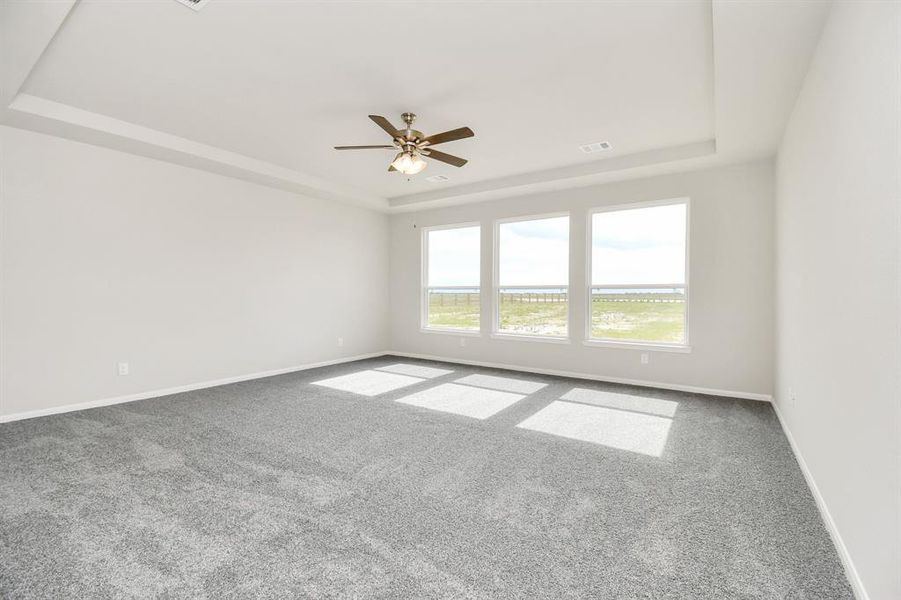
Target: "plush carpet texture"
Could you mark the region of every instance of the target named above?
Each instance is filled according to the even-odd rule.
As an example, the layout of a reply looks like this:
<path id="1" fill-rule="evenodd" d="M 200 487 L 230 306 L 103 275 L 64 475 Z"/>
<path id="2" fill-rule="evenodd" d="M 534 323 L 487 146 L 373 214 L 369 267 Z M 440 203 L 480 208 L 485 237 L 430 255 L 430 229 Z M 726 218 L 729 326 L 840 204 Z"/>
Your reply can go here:
<path id="1" fill-rule="evenodd" d="M 203 597 L 214 598 L 577 598 L 629 599 L 698 598 L 853 598 L 839 561 L 773 409 L 765 403 L 384 357 L 154 399 L 0 425 L 0 597 L 11 598 Z"/>

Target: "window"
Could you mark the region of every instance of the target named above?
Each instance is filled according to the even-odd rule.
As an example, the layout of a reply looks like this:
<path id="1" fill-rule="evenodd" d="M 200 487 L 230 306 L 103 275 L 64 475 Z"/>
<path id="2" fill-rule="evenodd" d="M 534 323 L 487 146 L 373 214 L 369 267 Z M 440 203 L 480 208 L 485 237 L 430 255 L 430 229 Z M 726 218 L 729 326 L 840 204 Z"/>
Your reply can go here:
<path id="1" fill-rule="evenodd" d="M 568 312 L 569 238 L 569 216 L 556 216 L 535 219 L 499 222 L 497 226 L 497 281 L 495 331 L 502 334 L 557 337 L 567 337 Z"/>
<path id="2" fill-rule="evenodd" d="M 688 290 L 686 273 L 688 202 L 682 200 L 663 204 L 593 212 L 591 216 L 591 283 L 589 297 L 589 339 L 676 345 L 687 345 L 687 304 Z"/>
<path id="3" fill-rule="evenodd" d="M 422 323 L 424 328 L 454 331 L 480 331 L 480 228 L 477 224 L 425 229 L 423 234 L 424 264 L 423 310 Z"/>

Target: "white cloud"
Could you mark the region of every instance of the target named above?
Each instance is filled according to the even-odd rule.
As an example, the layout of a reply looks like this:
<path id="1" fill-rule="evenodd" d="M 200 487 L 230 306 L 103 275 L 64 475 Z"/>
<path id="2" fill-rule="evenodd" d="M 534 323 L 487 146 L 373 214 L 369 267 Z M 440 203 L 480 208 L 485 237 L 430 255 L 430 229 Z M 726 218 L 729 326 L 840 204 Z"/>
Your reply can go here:
<path id="1" fill-rule="evenodd" d="M 436 230 L 428 232 L 428 286 L 480 286 L 480 228 L 475 226 L 462 228 Z"/>
<path id="2" fill-rule="evenodd" d="M 569 266 L 569 217 L 556 217 L 531 221 L 501 224 L 499 246 L 499 286 L 556 285 L 566 286 L 568 282 Z"/>
<path id="3" fill-rule="evenodd" d="M 685 283 L 685 258 L 686 206 L 682 204 L 664 206 L 597 213 L 592 218 L 592 283 L 598 285 L 676 283 Z"/>

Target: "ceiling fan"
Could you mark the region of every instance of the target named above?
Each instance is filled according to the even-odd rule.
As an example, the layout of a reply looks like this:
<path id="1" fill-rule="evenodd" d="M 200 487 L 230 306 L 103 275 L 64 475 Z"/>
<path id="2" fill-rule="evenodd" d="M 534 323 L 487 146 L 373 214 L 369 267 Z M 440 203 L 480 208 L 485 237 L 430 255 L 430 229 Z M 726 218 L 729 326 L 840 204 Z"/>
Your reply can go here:
<path id="1" fill-rule="evenodd" d="M 431 158 L 457 167 L 461 167 L 466 164 L 467 160 L 433 149 L 431 146 L 474 136 L 474 132 L 468 127 L 464 127 L 428 136 L 423 135 L 422 132 L 412 129 L 412 125 L 416 118 L 415 114 L 406 111 L 400 116 L 406 125 L 405 129 L 396 129 L 385 117 L 374 115 L 368 117 L 392 137 L 392 145 L 334 146 L 336 150 L 381 149 L 393 149 L 399 151 L 395 158 L 389 167 L 388 171 L 396 171 L 409 175 L 414 175 L 422 171 L 427 165 L 423 157 Z"/>

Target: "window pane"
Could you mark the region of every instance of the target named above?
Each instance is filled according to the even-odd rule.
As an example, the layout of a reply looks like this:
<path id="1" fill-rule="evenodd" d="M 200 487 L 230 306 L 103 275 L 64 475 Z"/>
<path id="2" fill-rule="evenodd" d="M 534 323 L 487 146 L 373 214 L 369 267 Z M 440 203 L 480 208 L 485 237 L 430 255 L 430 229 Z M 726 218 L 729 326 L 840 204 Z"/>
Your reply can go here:
<path id="1" fill-rule="evenodd" d="M 685 339 L 685 287 L 680 288 L 640 289 L 621 288 L 617 289 L 592 289 L 591 298 L 591 337 L 601 338 L 650 342 L 683 343 Z"/>
<path id="2" fill-rule="evenodd" d="M 480 330 L 480 296 L 478 287 L 457 289 L 428 288 L 428 327 L 476 330 Z"/>
<path id="3" fill-rule="evenodd" d="M 685 258 L 686 204 L 680 203 L 671 205 L 595 213 L 592 220 L 592 285 L 651 284 L 685 284 Z"/>
<path id="4" fill-rule="evenodd" d="M 480 327 L 480 226 L 455 228 L 427 231 L 427 292 L 426 327 L 473 330 L 478 331 Z"/>
<path id="5" fill-rule="evenodd" d="M 479 226 L 428 231 L 428 287 L 443 286 L 480 286 L 480 230 Z"/>
<path id="6" fill-rule="evenodd" d="M 498 332 L 532 335 L 566 336 L 568 316 L 569 234 L 569 216 L 562 216 L 499 224 L 498 261 L 499 274 L 498 323 Z"/>
<path id="7" fill-rule="evenodd" d="M 542 288 L 538 289 L 518 288 L 499 288 L 499 332 L 535 335 L 567 336 L 568 306 L 567 288 Z"/>
<path id="8" fill-rule="evenodd" d="M 499 286 L 534 286 L 541 285 L 564 286 L 568 284 L 569 265 L 568 261 L 569 249 L 569 217 L 556 217 L 542 219 L 499 224 Z"/>

